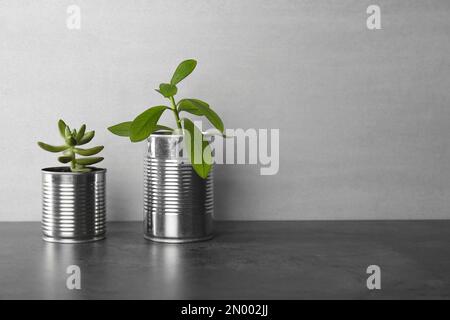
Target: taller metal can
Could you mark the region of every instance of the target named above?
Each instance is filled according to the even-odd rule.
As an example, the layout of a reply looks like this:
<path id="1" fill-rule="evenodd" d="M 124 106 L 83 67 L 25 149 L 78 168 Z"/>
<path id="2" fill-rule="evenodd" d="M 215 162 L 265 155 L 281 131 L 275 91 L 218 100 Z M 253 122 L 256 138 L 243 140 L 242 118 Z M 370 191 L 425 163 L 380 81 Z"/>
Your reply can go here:
<path id="1" fill-rule="evenodd" d="M 207 240 L 213 237 L 213 213 L 214 209 L 213 168 L 206 179 L 200 178 L 193 169 L 187 157 L 183 155 L 183 135 L 159 134 L 152 134 L 147 140 L 147 148 L 144 163 L 144 237 L 150 240 L 161 242 L 178 243 Z"/>

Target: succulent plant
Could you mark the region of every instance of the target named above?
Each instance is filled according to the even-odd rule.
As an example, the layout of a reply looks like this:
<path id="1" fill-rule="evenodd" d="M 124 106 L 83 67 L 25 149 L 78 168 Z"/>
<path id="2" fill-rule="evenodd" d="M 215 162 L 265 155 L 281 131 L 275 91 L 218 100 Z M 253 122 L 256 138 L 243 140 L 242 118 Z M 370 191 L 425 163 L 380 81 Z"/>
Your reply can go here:
<path id="1" fill-rule="evenodd" d="M 161 105 L 152 107 L 140 114 L 132 121 L 128 121 L 117 124 L 108 128 L 114 135 L 129 137 L 132 142 L 138 142 L 146 139 L 153 133 L 157 131 L 162 131 L 178 133 L 180 129 L 189 132 L 190 139 L 185 139 L 185 143 L 192 166 L 194 170 L 201 178 L 205 179 L 212 167 L 212 161 L 211 148 L 208 141 L 204 141 L 202 132 L 191 120 L 185 117 L 180 117 L 180 113 L 184 112 L 199 116 L 205 116 L 213 126 L 223 135 L 224 129 L 224 125 L 221 119 L 206 102 L 194 98 L 182 99 L 176 102 L 174 97 L 178 92 L 177 84 L 193 72 L 197 64 L 196 60 L 189 59 L 180 63 L 176 69 L 169 83 L 161 83 L 156 91 L 160 93 L 163 97 L 169 100 L 169 106 Z M 177 130 L 157 124 L 160 118 L 165 110 L 169 110 L 173 112 L 175 122 L 177 126 Z M 194 157 L 194 150 L 201 149 L 202 157 Z M 193 139 L 199 135 L 202 139 Z"/>
<path id="2" fill-rule="evenodd" d="M 70 163 L 70 170 L 73 172 L 88 172 L 92 169 L 86 166 L 97 163 L 103 160 L 103 157 L 95 157 L 77 158 L 76 155 L 85 156 L 92 156 L 102 151 L 105 146 L 99 146 L 87 149 L 79 148 L 78 146 L 84 145 L 90 142 L 93 138 L 95 134 L 95 131 L 90 131 L 86 132 L 86 125 L 84 124 L 77 130 L 75 129 L 71 130 L 69 126 L 67 126 L 63 120 L 58 120 L 58 127 L 60 134 L 64 140 L 65 144 L 56 146 L 47 144 L 39 141 L 38 144 L 42 149 L 54 153 L 63 152 L 63 155 L 58 157 L 58 161 L 65 164 Z"/>

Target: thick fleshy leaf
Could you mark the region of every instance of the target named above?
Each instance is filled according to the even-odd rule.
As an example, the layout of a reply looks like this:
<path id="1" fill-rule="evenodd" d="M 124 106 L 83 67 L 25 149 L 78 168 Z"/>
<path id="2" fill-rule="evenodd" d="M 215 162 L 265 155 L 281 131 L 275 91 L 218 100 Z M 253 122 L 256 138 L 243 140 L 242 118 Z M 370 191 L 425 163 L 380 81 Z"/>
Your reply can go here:
<path id="1" fill-rule="evenodd" d="M 157 123 L 162 114 L 169 107 L 163 106 L 156 106 L 151 108 L 150 108 L 145 111 L 136 117 L 133 121 L 130 128 L 130 140 L 133 142 L 138 142 L 143 140 L 147 138 L 151 133 L 155 131 Z"/>
<path id="2" fill-rule="evenodd" d="M 104 149 L 104 146 L 96 146 L 98 147 L 88 148 L 90 149 L 75 148 L 72 150 L 76 153 L 83 156 L 91 156 L 96 154 L 100 152 Z"/>
<path id="3" fill-rule="evenodd" d="M 83 137 L 80 141 L 78 141 L 77 145 L 83 145 L 88 143 L 92 140 L 95 135 L 95 131 L 90 131 L 86 133 L 85 133 Z"/>
<path id="4" fill-rule="evenodd" d="M 192 72 L 195 68 L 197 64 L 196 60 L 191 59 L 183 61 L 179 64 L 174 73 L 170 82 L 173 85 L 175 85 L 192 73 Z"/>
<path id="5" fill-rule="evenodd" d="M 211 149 L 208 142 L 203 140 L 203 135 L 199 129 L 195 125 L 190 119 L 183 118 L 184 129 L 189 132 L 189 138 L 184 138 L 185 142 L 186 150 L 192 166 L 194 170 L 201 178 L 206 179 L 212 167 L 212 160 Z"/>
<path id="6" fill-rule="evenodd" d="M 86 126 L 87 125 L 83 124 L 78 131 L 76 136 L 76 140 L 79 141 L 83 138 L 84 134 L 85 134 Z"/>
<path id="7" fill-rule="evenodd" d="M 58 127 L 60 134 L 64 139 L 65 137 L 65 131 L 67 126 L 63 120 L 61 118 L 58 122 Z"/>
<path id="8" fill-rule="evenodd" d="M 80 158 L 75 160 L 77 164 L 82 165 L 91 165 L 99 162 L 103 160 L 105 158 L 101 157 L 92 157 L 88 158 Z"/>
<path id="9" fill-rule="evenodd" d="M 177 92 L 177 87 L 174 85 L 165 83 L 161 83 L 159 87 L 159 91 L 164 97 L 168 98 L 174 96 Z"/>
<path id="10" fill-rule="evenodd" d="M 72 137 L 72 133 L 69 127 L 67 126 L 65 127 L 65 131 L 64 135 L 65 139 L 67 139 L 71 137 Z"/>
<path id="11" fill-rule="evenodd" d="M 67 145 L 71 146 L 75 146 L 77 143 L 76 139 L 74 137 L 70 136 L 70 137 L 65 139 Z"/>
<path id="12" fill-rule="evenodd" d="M 71 161 L 72 159 L 72 157 L 66 156 L 60 156 L 59 158 L 58 156 L 58 161 L 62 163 L 67 163 Z"/>
<path id="13" fill-rule="evenodd" d="M 112 133 L 119 136 L 129 137 L 130 135 L 130 129 L 132 122 L 133 121 L 126 121 L 128 122 L 123 122 L 107 128 Z"/>
<path id="14" fill-rule="evenodd" d="M 38 145 L 43 149 L 47 151 L 56 153 L 57 152 L 61 152 L 69 148 L 69 146 L 65 145 L 59 146 L 55 146 L 47 144 L 42 142 L 38 142 Z"/>
<path id="15" fill-rule="evenodd" d="M 197 115 L 205 116 L 211 123 L 215 128 L 221 132 L 225 131 L 224 130 L 224 125 L 220 117 L 211 109 L 207 103 L 197 99 L 182 99 L 178 104 L 178 112 L 185 111 Z"/>

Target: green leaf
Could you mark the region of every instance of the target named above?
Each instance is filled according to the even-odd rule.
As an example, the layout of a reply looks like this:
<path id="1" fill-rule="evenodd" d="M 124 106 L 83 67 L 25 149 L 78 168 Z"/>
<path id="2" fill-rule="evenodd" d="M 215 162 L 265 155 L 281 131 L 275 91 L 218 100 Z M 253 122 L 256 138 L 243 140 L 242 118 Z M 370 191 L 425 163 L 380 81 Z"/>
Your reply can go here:
<path id="1" fill-rule="evenodd" d="M 100 162 L 105 158 L 102 157 L 92 157 L 88 158 L 83 158 L 77 159 L 75 160 L 77 164 L 82 165 L 91 165 Z"/>
<path id="2" fill-rule="evenodd" d="M 193 99 L 183 99 L 178 102 L 178 112 L 184 111 L 198 116 L 202 116 L 204 115 L 203 111 L 196 106 L 197 105 L 189 101 Z"/>
<path id="3" fill-rule="evenodd" d="M 57 152 L 61 152 L 69 148 L 70 147 L 66 145 L 58 146 L 53 146 L 42 142 L 38 142 L 38 145 L 43 149 L 47 151 L 56 153 Z"/>
<path id="4" fill-rule="evenodd" d="M 58 128 L 60 133 L 63 138 L 65 138 L 65 131 L 67 126 L 63 120 L 61 118 L 58 122 Z"/>
<path id="5" fill-rule="evenodd" d="M 72 134 L 70 129 L 67 125 L 65 128 L 64 138 L 67 139 L 73 136 L 72 135 Z"/>
<path id="6" fill-rule="evenodd" d="M 72 159 L 72 157 L 66 156 L 60 156 L 59 158 L 58 156 L 58 161 L 62 163 L 67 163 L 71 161 Z"/>
<path id="7" fill-rule="evenodd" d="M 86 133 L 85 133 L 82 139 L 78 141 L 77 145 L 83 145 L 88 143 L 92 140 L 95 135 L 95 131 L 90 131 Z"/>
<path id="8" fill-rule="evenodd" d="M 88 148 L 90 149 L 75 148 L 72 150 L 76 153 L 83 156 L 91 156 L 96 154 L 100 152 L 104 149 L 104 146 L 96 146 L 98 147 Z"/>
<path id="9" fill-rule="evenodd" d="M 65 139 L 67 145 L 71 146 L 75 146 L 77 143 L 77 142 L 71 135 L 70 137 Z"/>
<path id="10" fill-rule="evenodd" d="M 84 134 L 85 134 L 86 126 L 84 123 L 80 128 L 76 136 L 76 140 L 79 141 L 83 138 Z"/>
<path id="11" fill-rule="evenodd" d="M 212 167 L 212 160 L 211 149 L 208 142 L 203 140 L 203 135 L 200 130 L 196 127 L 192 121 L 184 117 L 183 121 L 185 130 L 186 130 L 190 133 L 189 139 L 184 139 L 187 152 L 193 168 L 194 170 L 201 178 L 206 179 Z"/>
<path id="12" fill-rule="evenodd" d="M 155 106 L 148 109 L 136 117 L 133 121 L 130 128 L 130 140 L 133 142 L 138 142 L 143 140 L 147 138 L 151 133 L 155 131 L 157 123 L 162 114 L 169 107 L 163 106 Z"/>
<path id="13" fill-rule="evenodd" d="M 132 122 L 133 121 L 126 121 L 128 122 L 123 122 L 107 128 L 112 133 L 119 136 L 129 137 L 130 135 L 130 129 Z"/>
<path id="14" fill-rule="evenodd" d="M 175 129 L 162 125 L 156 125 L 156 127 L 155 131 L 172 131 Z"/>
<path id="15" fill-rule="evenodd" d="M 215 111 L 210 108 L 208 113 L 205 114 L 206 117 L 214 127 L 222 133 L 223 133 L 225 129 L 224 126 L 223 122 L 217 113 L 215 113 Z"/>
<path id="16" fill-rule="evenodd" d="M 186 60 L 180 63 L 174 73 L 170 82 L 172 85 L 176 85 L 190 74 L 192 73 L 192 72 L 195 68 L 197 64 L 196 60 L 190 59 L 191 60 Z"/>
<path id="17" fill-rule="evenodd" d="M 178 104 L 178 111 L 185 111 L 197 115 L 205 116 L 211 123 L 216 129 L 223 133 L 224 129 L 224 125 L 220 117 L 211 109 L 207 103 L 197 99 L 181 99 Z"/>
<path id="18" fill-rule="evenodd" d="M 174 85 L 165 83 L 161 83 L 159 87 L 159 91 L 164 97 L 168 98 L 174 96 L 177 92 L 177 87 Z"/>

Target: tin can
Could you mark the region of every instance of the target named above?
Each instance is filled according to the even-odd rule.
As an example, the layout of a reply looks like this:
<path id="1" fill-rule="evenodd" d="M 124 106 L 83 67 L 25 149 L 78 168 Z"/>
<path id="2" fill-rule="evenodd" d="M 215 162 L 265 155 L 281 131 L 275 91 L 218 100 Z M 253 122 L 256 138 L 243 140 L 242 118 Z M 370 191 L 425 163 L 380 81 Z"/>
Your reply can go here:
<path id="1" fill-rule="evenodd" d="M 183 154 L 183 135 L 159 134 L 151 134 L 148 140 L 144 163 L 144 238 L 159 242 L 180 243 L 207 240 L 213 237 L 213 215 L 214 207 L 213 168 L 207 178 L 203 179 L 196 174 L 187 158 Z"/>
<path id="2" fill-rule="evenodd" d="M 106 169 L 94 168 L 89 172 L 71 172 L 69 168 L 65 167 L 54 167 L 42 169 L 42 223 L 43 239 L 50 242 L 71 243 L 78 243 L 101 240 L 105 238 L 106 230 L 106 204 L 105 193 Z"/>

